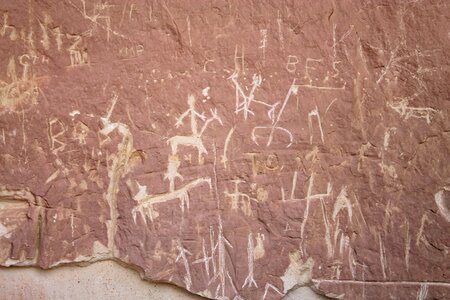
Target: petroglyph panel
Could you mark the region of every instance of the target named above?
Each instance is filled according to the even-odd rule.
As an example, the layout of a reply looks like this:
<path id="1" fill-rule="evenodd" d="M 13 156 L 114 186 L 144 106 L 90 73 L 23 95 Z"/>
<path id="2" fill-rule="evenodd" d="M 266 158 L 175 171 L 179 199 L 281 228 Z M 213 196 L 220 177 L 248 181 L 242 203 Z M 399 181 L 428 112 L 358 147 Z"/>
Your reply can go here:
<path id="1" fill-rule="evenodd" d="M 0 266 L 50 268 L 70 264 L 85 265 L 108 259 L 138 271 L 144 280 L 168 282 L 203 297 L 215 299 L 276 299 L 294 297 L 293 291 L 299 288 L 336 299 L 445 299 L 450 293 L 450 164 L 450 90 L 447 83 L 450 76 L 450 2 L 442 0 L 418 1 L 194 1 L 0 0 Z"/>

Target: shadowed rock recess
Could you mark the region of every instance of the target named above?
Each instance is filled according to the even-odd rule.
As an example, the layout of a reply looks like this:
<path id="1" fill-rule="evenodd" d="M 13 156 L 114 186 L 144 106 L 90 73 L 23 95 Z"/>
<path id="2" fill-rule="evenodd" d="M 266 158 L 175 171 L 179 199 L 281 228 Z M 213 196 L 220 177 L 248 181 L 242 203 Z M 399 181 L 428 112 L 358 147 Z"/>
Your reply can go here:
<path id="1" fill-rule="evenodd" d="M 320 295 L 340 299 L 446 299 L 450 293 L 450 86 L 450 3 L 446 0 L 200 1 L 0 0 L 0 265 L 48 269 L 63 265 L 83 265 L 111 259 L 139 272 L 144 280 L 170 283 L 209 299 L 277 299 L 302 286 Z"/>

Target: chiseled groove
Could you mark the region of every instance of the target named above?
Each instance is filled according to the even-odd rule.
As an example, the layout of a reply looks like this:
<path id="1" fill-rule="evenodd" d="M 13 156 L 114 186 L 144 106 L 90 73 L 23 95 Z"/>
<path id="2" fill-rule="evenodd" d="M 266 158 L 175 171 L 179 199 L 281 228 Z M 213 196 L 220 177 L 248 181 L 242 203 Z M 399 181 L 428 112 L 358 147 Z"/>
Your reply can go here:
<path id="1" fill-rule="evenodd" d="M 343 280 L 321 279 L 312 279 L 313 283 L 317 284 L 326 283 L 349 284 L 373 285 L 419 285 L 426 284 L 430 286 L 443 286 L 450 287 L 450 282 L 432 281 L 400 281 L 402 280 L 396 281 L 380 281 L 372 280 L 374 281 L 368 280 L 363 281 L 361 280 Z"/>

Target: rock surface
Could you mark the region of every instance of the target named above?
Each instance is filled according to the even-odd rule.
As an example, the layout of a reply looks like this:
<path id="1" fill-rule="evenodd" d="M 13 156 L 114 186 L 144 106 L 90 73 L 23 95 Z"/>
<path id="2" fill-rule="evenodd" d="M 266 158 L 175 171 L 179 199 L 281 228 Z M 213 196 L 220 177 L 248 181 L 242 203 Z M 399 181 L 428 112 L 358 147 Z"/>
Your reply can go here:
<path id="1" fill-rule="evenodd" d="M 111 259 L 139 271 L 146 280 L 172 283 L 204 297 L 236 299 L 278 299 L 298 286 L 308 286 L 329 297 L 351 299 L 444 299 L 450 292 L 450 166 L 447 162 L 450 150 L 450 90 L 447 85 L 450 72 L 450 2 L 443 0 L 417 1 L 107 1 L 70 0 L 4 1 L 0 1 L 0 262 L 1 266 L 33 266 L 46 269 L 66 264 L 84 264 Z"/>
<path id="2" fill-rule="evenodd" d="M 78 300 L 95 299 L 125 300 L 130 299 L 173 300 L 181 299 L 200 300 L 205 298 L 192 294 L 168 284 L 152 283 L 141 280 L 136 272 L 111 261 L 102 261 L 85 267 L 71 266 L 64 266 L 47 270 L 43 270 L 36 268 L 0 268 L 0 286 L 3 298 L 12 299 L 31 299 L 35 300 L 64 299 Z"/>

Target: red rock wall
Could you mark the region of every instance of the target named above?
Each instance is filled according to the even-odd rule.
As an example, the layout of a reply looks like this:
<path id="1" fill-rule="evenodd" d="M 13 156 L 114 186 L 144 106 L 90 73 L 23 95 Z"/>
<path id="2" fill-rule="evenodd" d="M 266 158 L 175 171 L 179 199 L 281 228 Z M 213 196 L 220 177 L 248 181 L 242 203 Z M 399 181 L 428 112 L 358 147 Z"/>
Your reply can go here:
<path id="1" fill-rule="evenodd" d="M 450 147 L 449 96 L 450 4 L 446 0 L 414 1 L 101 1 L 76 0 L 2 1 L 0 7 L 0 263 L 4 266 L 32 266 L 47 268 L 69 263 L 87 263 L 110 259 L 140 271 L 147 280 L 169 282 L 210 298 L 249 299 L 279 299 L 291 289 L 305 284 L 328 296 L 349 299 L 445 299 L 450 292 L 450 170 L 448 160 Z"/>

